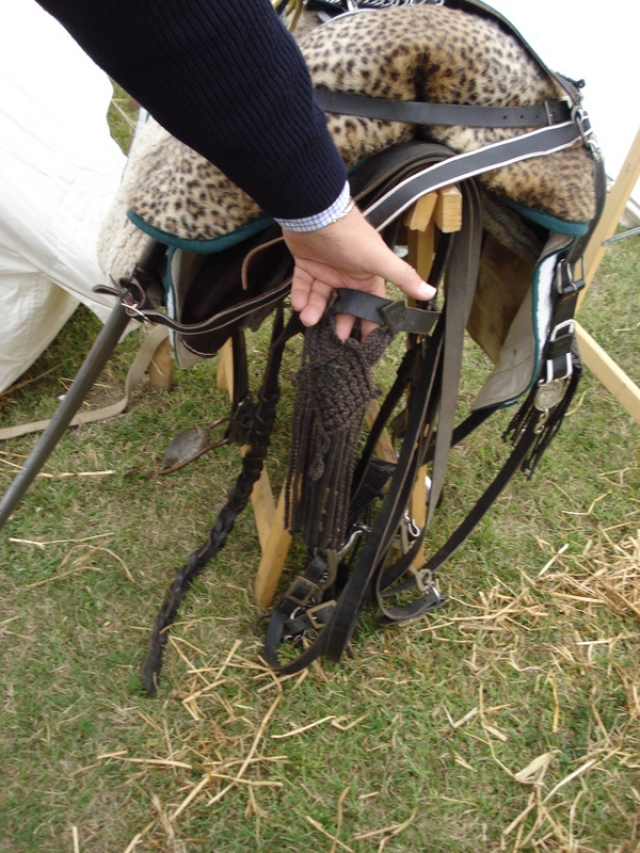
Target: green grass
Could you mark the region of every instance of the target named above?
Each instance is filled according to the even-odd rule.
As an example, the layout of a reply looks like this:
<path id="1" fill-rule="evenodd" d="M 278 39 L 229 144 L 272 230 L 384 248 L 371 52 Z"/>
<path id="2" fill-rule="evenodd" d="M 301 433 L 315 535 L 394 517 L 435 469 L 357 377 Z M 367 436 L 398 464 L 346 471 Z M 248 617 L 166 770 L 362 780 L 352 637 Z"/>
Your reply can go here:
<path id="1" fill-rule="evenodd" d="M 640 428 L 587 373 L 570 414 L 531 483 L 519 475 L 440 576 L 449 603 L 444 609 L 408 627 L 379 630 L 368 608 L 353 643 L 354 658 L 314 668 L 278 687 L 263 664 L 252 585 L 259 559 L 251 509 L 240 517 L 225 549 L 189 592 L 171 636 L 157 699 L 144 696 L 139 673 L 155 613 L 178 567 L 204 538 L 238 471 L 238 448 L 221 448 L 168 478 L 157 472 L 170 438 L 193 424 L 207 425 L 226 412 L 227 402 L 215 385 L 215 362 L 203 362 L 189 372 L 178 372 L 170 393 L 138 389 L 127 412 L 107 422 L 74 428 L 63 437 L 44 471 L 5 527 L 0 545 L 4 569 L 0 606 L 0 852 L 5 853 L 121 853 L 128 851 L 356 851 L 471 853 L 504 850 L 628 853 L 640 849 L 640 654 L 637 538 L 640 518 Z M 611 246 L 579 320 L 639 382 L 640 249 L 635 239 Z M 98 322 L 81 308 L 26 376 L 30 383 L 0 398 L 2 425 L 50 415 L 100 328 Z M 507 414 L 453 452 L 445 494 L 429 539 L 429 549 L 441 543 L 508 452 L 498 438 Z M 96 406 L 117 397 L 139 341 L 136 331 L 122 342 L 87 403 Z M 283 481 L 292 390 L 287 380 L 269 470 L 276 485 Z M 19 464 L 36 440 L 27 436 L 0 447 L 0 489 L 12 481 L 8 463 Z M 482 356 L 468 347 L 462 398 L 468 402 L 487 369 Z M 545 753 L 552 757 L 540 787 L 526 786 L 513 776 Z M 226 794 L 227 777 L 237 774 L 255 742 L 254 761 Z M 257 375 L 266 343 L 261 333 L 251 340 Z M 209 771 L 215 773 L 187 806 L 184 802 Z M 293 353 L 282 373 L 286 381 L 297 363 Z M 113 471 L 93 478 L 59 474 Z M 530 811 L 508 834 L 504 832 L 530 806 Z M 339 846 L 332 843 L 341 812 Z M 298 569 L 290 559 L 286 576 Z"/>

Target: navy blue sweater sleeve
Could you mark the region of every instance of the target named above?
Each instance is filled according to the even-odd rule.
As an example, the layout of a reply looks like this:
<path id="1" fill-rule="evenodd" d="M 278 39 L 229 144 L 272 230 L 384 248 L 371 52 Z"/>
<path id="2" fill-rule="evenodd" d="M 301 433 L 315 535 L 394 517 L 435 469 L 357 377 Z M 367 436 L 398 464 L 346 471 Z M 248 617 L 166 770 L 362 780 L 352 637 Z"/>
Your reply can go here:
<path id="1" fill-rule="evenodd" d="M 39 4 L 58 19 L 96 63 L 152 114 L 168 131 L 216 165 L 273 216 L 284 219 L 310 216 L 328 207 L 337 199 L 346 179 L 345 168 L 327 130 L 324 115 L 315 102 L 306 66 L 296 44 L 266 0 L 65 0 L 38 0 Z"/>

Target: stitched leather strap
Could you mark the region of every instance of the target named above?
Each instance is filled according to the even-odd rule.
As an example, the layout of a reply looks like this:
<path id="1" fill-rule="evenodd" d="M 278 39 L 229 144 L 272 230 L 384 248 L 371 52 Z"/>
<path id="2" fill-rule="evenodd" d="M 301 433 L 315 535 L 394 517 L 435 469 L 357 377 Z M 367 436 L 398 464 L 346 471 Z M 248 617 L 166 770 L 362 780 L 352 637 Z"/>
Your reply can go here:
<path id="1" fill-rule="evenodd" d="M 365 215 L 371 224 L 379 231 L 383 229 L 410 206 L 416 199 L 427 193 L 497 168 L 534 157 L 547 155 L 571 146 L 591 131 L 587 120 L 580 125 L 573 121 L 534 131 L 463 154 L 452 156 L 442 162 L 429 166 L 398 184 L 367 208 Z"/>

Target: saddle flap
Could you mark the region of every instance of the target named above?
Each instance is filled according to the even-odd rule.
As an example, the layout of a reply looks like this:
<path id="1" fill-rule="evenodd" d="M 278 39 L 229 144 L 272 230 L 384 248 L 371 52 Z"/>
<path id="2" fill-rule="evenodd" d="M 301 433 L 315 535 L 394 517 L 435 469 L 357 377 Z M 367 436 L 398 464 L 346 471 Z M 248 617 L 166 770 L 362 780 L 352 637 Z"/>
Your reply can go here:
<path id="1" fill-rule="evenodd" d="M 215 254 L 203 255 L 177 250 L 173 251 L 166 284 L 168 308 L 183 324 L 195 326 L 205 324 L 207 329 L 189 334 L 183 333 L 175 336 L 174 346 L 181 365 L 185 360 L 185 350 L 198 357 L 213 357 L 235 328 L 250 327 L 255 329 L 289 290 L 294 261 L 281 237 L 279 226 L 273 225 L 241 242 Z"/>

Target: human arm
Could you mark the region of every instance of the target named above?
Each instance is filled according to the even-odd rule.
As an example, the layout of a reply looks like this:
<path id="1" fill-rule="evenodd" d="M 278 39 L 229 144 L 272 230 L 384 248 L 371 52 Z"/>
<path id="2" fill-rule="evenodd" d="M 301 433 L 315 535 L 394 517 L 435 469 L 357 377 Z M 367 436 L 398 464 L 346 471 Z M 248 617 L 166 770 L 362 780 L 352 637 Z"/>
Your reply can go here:
<path id="1" fill-rule="evenodd" d="M 433 291 L 421 291 L 419 276 L 391 251 L 357 211 L 312 233 L 297 233 L 295 222 L 331 208 L 344 191 L 347 172 L 328 132 L 324 116 L 315 101 L 309 75 L 300 52 L 266 0 L 110 0 L 109 4 L 88 0 L 39 0 L 42 6 L 58 18 L 82 47 L 171 133 L 213 163 L 258 202 L 265 211 L 283 223 L 283 235 L 296 260 L 292 299 L 305 324 L 317 323 L 335 287 L 352 287 L 383 295 L 385 278 L 396 284 L 409 296 L 427 300 Z M 346 338 L 351 324 L 347 318 L 338 318 L 339 335 Z"/>

